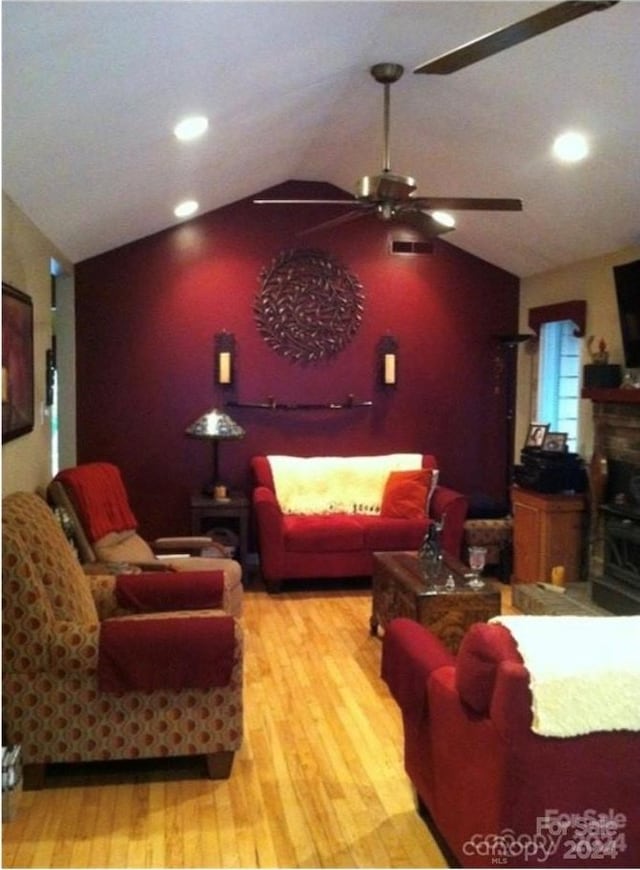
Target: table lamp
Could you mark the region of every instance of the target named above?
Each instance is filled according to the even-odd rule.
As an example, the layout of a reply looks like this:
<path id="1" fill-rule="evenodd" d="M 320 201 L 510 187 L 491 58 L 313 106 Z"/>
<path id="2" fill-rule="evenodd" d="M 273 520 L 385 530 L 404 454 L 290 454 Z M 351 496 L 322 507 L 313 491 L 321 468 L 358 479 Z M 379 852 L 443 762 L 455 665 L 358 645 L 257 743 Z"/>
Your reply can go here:
<path id="1" fill-rule="evenodd" d="M 225 413 L 213 408 L 194 421 L 185 431 L 188 436 L 211 440 L 213 445 L 213 476 L 211 484 L 205 487 L 203 491 L 205 495 L 211 495 L 217 500 L 225 500 L 227 496 L 227 487 L 220 482 L 218 467 L 218 441 L 244 438 L 245 430 L 240 426 Z"/>

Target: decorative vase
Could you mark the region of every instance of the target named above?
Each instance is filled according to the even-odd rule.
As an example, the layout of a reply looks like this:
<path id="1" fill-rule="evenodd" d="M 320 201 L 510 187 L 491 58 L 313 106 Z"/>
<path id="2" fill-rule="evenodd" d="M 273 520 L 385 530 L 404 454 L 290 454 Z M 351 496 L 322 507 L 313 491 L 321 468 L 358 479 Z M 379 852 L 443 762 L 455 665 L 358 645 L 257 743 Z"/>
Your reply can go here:
<path id="1" fill-rule="evenodd" d="M 418 559 L 426 577 L 429 581 L 434 582 L 437 580 L 442 567 L 442 559 L 441 536 L 445 521 L 444 516 L 440 522 L 436 522 L 430 523 L 424 538 L 418 552 Z"/>

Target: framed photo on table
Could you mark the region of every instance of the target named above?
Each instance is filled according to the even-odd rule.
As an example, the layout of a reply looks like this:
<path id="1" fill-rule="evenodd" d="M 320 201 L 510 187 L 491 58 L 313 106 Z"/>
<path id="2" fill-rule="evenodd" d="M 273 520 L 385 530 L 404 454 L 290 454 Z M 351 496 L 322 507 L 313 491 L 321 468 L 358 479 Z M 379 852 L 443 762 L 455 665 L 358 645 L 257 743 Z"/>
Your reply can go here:
<path id="1" fill-rule="evenodd" d="M 3 282 L 2 287 L 2 442 L 4 443 L 32 431 L 34 427 L 34 349 L 33 326 L 33 304 L 30 297 L 13 287 Z"/>
<path id="2" fill-rule="evenodd" d="M 531 447 L 542 448 L 546 436 L 549 428 L 548 424 L 544 424 L 533 422 L 529 425 L 529 429 L 525 443 L 525 447 Z"/>
<path id="3" fill-rule="evenodd" d="M 567 433 L 551 432 L 547 432 L 545 435 L 542 447 L 543 451 L 554 452 L 563 452 L 566 450 L 568 435 Z"/>

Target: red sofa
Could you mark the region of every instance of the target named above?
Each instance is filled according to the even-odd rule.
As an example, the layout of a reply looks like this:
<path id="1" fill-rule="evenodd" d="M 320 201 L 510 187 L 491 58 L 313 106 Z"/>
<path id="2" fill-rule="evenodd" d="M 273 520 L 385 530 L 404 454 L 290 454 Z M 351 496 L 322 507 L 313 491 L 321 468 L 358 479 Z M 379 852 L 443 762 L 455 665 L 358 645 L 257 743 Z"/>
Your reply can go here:
<path id="1" fill-rule="evenodd" d="M 374 551 L 415 550 L 419 548 L 429 524 L 446 516 L 442 537 L 442 548 L 457 557 L 460 553 L 468 501 L 465 496 L 444 486 L 436 485 L 430 500 L 429 515 L 408 519 L 350 512 L 311 514 L 292 514 L 284 512 L 278 500 L 271 464 L 268 456 L 255 456 L 250 460 L 254 483 L 253 496 L 254 517 L 257 529 L 262 575 L 269 591 L 277 591 L 285 579 L 332 578 L 372 575 Z M 438 467 L 433 455 L 422 455 L 422 467 L 430 470 Z"/>
<path id="2" fill-rule="evenodd" d="M 418 804 L 459 867 L 640 867 L 640 731 L 600 731 L 567 738 L 544 737 L 533 732 L 529 675 L 510 632 L 500 624 L 475 624 L 466 635 L 456 658 L 451 655 L 431 632 L 407 619 L 395 619 L 388 627 L 383 640 L 382 676 L 402 710 L 405 770 L 417 791 Z"/>

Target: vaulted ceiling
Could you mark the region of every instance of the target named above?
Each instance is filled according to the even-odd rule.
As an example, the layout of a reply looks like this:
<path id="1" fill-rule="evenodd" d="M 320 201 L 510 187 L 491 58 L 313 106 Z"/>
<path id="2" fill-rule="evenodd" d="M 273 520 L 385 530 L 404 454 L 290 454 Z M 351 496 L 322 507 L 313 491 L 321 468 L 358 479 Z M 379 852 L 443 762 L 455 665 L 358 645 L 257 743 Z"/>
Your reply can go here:
<path id="1" fill-rule="evenodd" d="M 521 197 L 523 212 L 457 212 L 457 229 L 445 238 L 453 244 L 523 277 L 640 242 L 640 50 L 640 3 L 624 0 L 606 11 L 590 14 L 448 76 L 413 75 L 413 67 L 461 44 L 549 6 L 538 2 L 391 2 L 367 0 L 352 2 L 237 2 L 3 2 L 3 188 L 68 258 L 75 262 L 173 225 L 173 205 L 189 196 L 200 201 L 200 212 L 216 209 L 289 179 L 325 180 L 351 193 L 359 176 L 378 173 L 382 165 L 382 89 L 369 77 L 369 66 L 382 60 L 402 63 L 406 73 L 391 90 L 391 164 L 394 171 L 416 177 L 420 196 Z M 561 166 L 551 155 L 552 138 L 570 127 L 586 133 L 592 152 L 582 163 Z M 207 134 L 198 142 L 179 143 L 171 132 L 175 122 L 194 111 L 210 118 Z"/>

